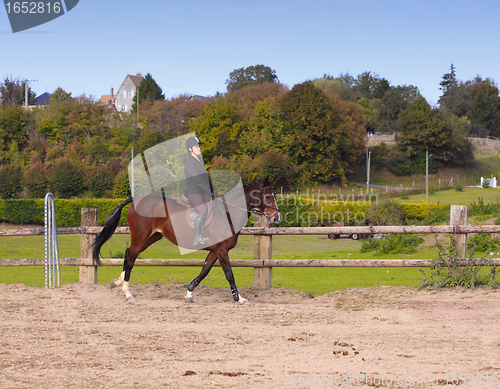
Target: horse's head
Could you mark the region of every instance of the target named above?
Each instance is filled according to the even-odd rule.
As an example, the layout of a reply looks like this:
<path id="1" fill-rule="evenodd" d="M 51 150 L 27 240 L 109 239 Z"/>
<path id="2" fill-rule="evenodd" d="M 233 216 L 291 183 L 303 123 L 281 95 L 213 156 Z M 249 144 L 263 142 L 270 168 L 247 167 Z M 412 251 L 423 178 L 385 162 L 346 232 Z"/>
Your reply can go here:
<path id="1" fill-rule="evenodd" d="M 250 200 L 249 204 L 250 208 L 255 209 L 259 212 L 267 217 L 270 225 L 277 225 L 281 222 L 281 217 L 278 206 L 276 196 L 276 191 L 274 187 L 275 178 L 270 180 L 266 179 L 253 184 L 250 193 Z"/>

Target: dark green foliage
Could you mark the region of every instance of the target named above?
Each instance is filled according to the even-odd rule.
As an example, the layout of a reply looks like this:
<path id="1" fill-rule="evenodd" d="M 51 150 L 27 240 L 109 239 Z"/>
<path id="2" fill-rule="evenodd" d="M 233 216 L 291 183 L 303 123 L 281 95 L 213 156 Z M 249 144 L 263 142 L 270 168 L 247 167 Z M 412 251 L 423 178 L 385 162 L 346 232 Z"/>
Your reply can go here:
<path id="1" fill-rule="evenodd" d="M 153 78 L 151 74 L 147 73 L 146 75 L 140 83 L 138 93 L 134 94 L 133 100 L 132 111 L 136 112 L 137 108 L 137 98 L 139 98 L 139 108 L 140 106 L 141 102 L 147 101 L 152 102 L 159 100 L 165 100 L 165 96 L 161 88 Z"/>
<path id="2" fill-rule="evenodd" d="M 355 86 L 355 90 L 362 96 L 368 99 L 381 99 L 390 88 L 390 84 L 385 78 L 381 78 L 378 74 L 373 73 L 369 71 L 365 71 L 357 76 Z"/>
<path id="3" fill-rule="evenodd" d="M 472 148 L 469 141 L 461 134 L 453 131 L 450 120 L 445 117 L 439 109 L 430 107 L 426 100 L 420 96 L 407 106 L 409 107 L 399 115 L 398 125 L 400 132 L 397 137 L 397 147 L 411 162 L 417 165 L 420 172 L 425 171 L 425 161 L 426 151 L 433 155 L 429 162 L 429 172 L 441 166 L 463 166 L 473 160 Z"/>
<path id="4" fill-rule="evenodd" d="M 126 198 L 131 197 L 131 192 L 130 183 L 128 175 L 128 170 L 124 170 L 118 174 L 115 178 L 113 188 L 113 197 L 118 198 Z"/>
<path id="5" fill-rule="evenodd" d="M 415 234 L 388 234 L 382 239 L 375 239 L 370 237 L 365 241 L 362 242 L 362 247 L 360 250 L 362 253 L 375 251 L 378 254 L 411 254 L 416 252 L 416 247 L 420 244 L 424 242 L 424 239 Z"/>
<path id="6" fill-rule="evenodd" d="M 469 258 L 462 261 L 458 255 L 452 238 L 446 247 L 437 241 L 435 242 L 439 252 L 438 258 L 432 261 L 430 268 L 430 276 L 428 276 L 424 270 L 420 269 L 425 278 L 422 282 L 421 288 L 451 288 L 459 286 L 469 288 L 485 285 L 493 287 L 498 287 L 497 270 L 492 261 L 485 258 L 478 259 L 474 258 L 474 250 L 472 250 Z"/>
<path id="7" fill-rule="evenodd" d="M 21 105 L 25 105 L 26 80 L 21 80 L 19 77 L 16 79 L 12 77 L 5 77 L 3 81 L 0 85 L 0 101 L 3 100 L 5 104 L 23 106 Z M 36 95 L 28 84 L 28 101 L 29 105 L 33 105 L 35 101 Z"/>
<path id="8" fill-rule="evenodd" d="M 21 169 L 19 166 L 11 165 L 12 164 L 0 167 L 0 198 L 5 199 L 9 199 L 13 198 L 16 194 L 22 191 L 23 187 L 23 183 L 22 179 L 23 177 Z"/>
<path id="9" fill-rule="evenodd" d="M 82 170 L 68 159 L 60 159 L 54 166 L 52 170 L 51 185 L 57 196 L 61 198 L 68 198 L 80 195 L 84 190 L 84 175 Z"/>
<path id="10" fill-rule="evenodd" d="M 43 198 L 50 190 L 50 173 L 45 165 L 39 163 L 31 165 L 25 172 L 24 175 L 25 188 L 26 187 L 28 196 L 31 198 Z"/>
<path id="11" fill-rule="evenodd" d="M 115 175 L 113 170 L 109 163 L 104 165 L 95 165 L 91 168 L 86 171 L 85 176 L 85 180 L 86 188 L 90 195 L 95 198 L 99 198 L 104 196 L 106 192 L 112 189 L 114 183 Z"/>
<path id="12" fill-rule="evenodd" d="M 473 123 L 478 124 L 488 130 L 490 135 L 496 137 L 500 136 L 500 116 L 498 110 L 500 107 L 496 106 L 492 99 L 484 89 L 480 89 L 474 100 L 473 111 L 473 115 L 472 119 Z M 498 88 L 497 90 L 497 97 L 498 95 Z"/>
<path id="13" fill-rule="evenodd" d="M 229 79 L 226 80 L 227 88 L 228 92 L 233 92 L 237 90 L 241 89 L 247 86 L 252 85 L 260 84 L 268 82 L 279 82 L 278 78 L 275 71 L 268 66 L 260 65 L 256 65 L 254 66 L 250 66 L 246 68 L 242 68 L 236 69 L 229 74 Z"/>

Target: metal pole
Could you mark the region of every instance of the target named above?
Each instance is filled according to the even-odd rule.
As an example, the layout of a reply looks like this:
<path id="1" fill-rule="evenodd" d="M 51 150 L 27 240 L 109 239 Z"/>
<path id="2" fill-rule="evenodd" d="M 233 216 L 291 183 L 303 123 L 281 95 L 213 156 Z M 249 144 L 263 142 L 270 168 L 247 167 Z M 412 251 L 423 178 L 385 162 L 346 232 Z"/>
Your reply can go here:
<path id="1" fill-rule="evenodd" d="M 429 159 L 428 154 L 428 150 L 426 150 L 426 203 L 428 203 L 428 161 Z"/>
<path id="2" fill-rule="evenodd" d="M 369 199 L 370 193 L 370 169 L 371 155 L 371 151 L 368 152 L 367 167 L 367 195 Z"/>
<path id="3" fill-rule="evenodd" d="M 131 158 L 132 156 L 131 163 L 131 175 L 130 179 L 131 187 L 131 194 L 133 198 L 134 196 L 134 150 L 132 145 L 132 149 L 131 154 L 132 152 Z"/>
<path id="4" fill-rule="evenodd" d="M 45 197 L 44 211 L 45 211 L 45 288 L 60 286 L 60 270 L 57 235 L 57 228 L 55 216 L 55 208 L 53 195 L 51 193 L 47 193 Z"/>

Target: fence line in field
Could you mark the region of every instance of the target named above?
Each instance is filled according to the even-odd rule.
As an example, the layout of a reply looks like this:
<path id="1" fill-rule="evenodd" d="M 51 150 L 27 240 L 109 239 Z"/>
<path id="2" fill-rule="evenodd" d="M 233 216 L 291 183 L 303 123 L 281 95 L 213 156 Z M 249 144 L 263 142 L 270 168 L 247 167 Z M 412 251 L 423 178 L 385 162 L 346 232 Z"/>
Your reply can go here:
<path id="1" fill-rule="evenodd" d="M 304 259 L 300 260 L 280 259 L 272 259 L 272 235 L 317 235 L 340 234 L 364 234 L 368 235 L 383 234 L 452 234 L 455 239 L 455 243 L 459 257 L 465 259 L 467 255 L 467 233 L 500 233 L 500 226 L 486 225 L 482 226 L 474 225 L 468 225 L 468 206 L 452 205 L 450 213 L 450 225 L 428 226 L 359 226 L 337 227 L 280 227 L 270 228 L 267 224 L 267 218 L 255 215 L 255 227 L 248 227 L 241 230 L 241 235 L 254 235 L 254 260 L 231 259 L 232 267 L 254 267 L 254 285 L 265 288 L 272 287 L 272 267 L 424 267 L 430 265 L 432 259 L 414 259 L 380 260 L 375 259 L 359 260 L 351 260 L 333 259 L 324 260 Z M 82 208 L 82 227 L 57 228 L 57 234 L 80 234 L 80 258 L 60 258 L 60 264 L 64 266 L 79 266 L 79 279 L 81 283 L 97 284 L 97 267 L 93 263 L 91 253 L 91 246 L 95 235 L 101 231 L 103 227 L 97 227 L 97 209 Z M 137 259 L 136 266 L 202 266 L 205 259 Z M 15 236 L 44 235 L 45 228 L 27 228 L 25 229 L 10 229 L 0 230 L 0 236 Z M 0 259 L 0 266 L 35 266 L 44 264 L 44 259 Z M 103 266 L 122 266 L 123 258 L 106 258 L 101 260 Z M 114 234 L 129 234 L 129 227 L 118 227 Z M 500 259 L 495 258 L 494 263 L 500 266 Z"/>

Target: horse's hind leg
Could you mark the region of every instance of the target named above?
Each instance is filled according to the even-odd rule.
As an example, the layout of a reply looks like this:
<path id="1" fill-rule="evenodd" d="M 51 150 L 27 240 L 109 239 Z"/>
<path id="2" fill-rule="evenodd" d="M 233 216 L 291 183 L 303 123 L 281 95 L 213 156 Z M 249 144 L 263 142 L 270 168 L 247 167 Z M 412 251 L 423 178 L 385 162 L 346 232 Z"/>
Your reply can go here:
<path id="1" fill-rule="evenodd" d="M 119 278 L 119 279 L 112 281 L 110 285 L 112 288 L 123 284 L 122 289 L 126 297 L 126 301 L 135 302 L 136 300 L 130 291 L 129 286 L 131 272 L 133 268 L 135 262 L 140 252 L 144 251 L 149 246 L 162 238 L 162 234 L 156 233 L 151 236 L 142 247 L 132 244 L 131 247 L 127 248 L 123 265 L 123 270 Z"/>
<path id="2" fill-rule="evenodd" d="M 123 284 L 122 289 L 126 297 L 126 301 L 135 302 L 136 300 L 131 293 L 129 288 L 130 276 L 135 260 L 138 254 L 139 253 L 135 254 L 135 258 L 132 259 L 130 254 L 131 248 L 127 248 L 126 250 L 122 273 L 121 273 L 119 278 L 111 281 L 110 287 L 113 288 Z"/>
<path id="3" fill-rule="evenodd" d="M 187 293 L 184 300 L 189 303 L 193 303 L 192 292 L 196 286 L 198 286 L 201 281 L 207 276 L 214 264 L 217 259 L 217 255 L 215 251 L 210 251 L 206 258 L 200 274 L 193 279 L 187 286 Z"/>

